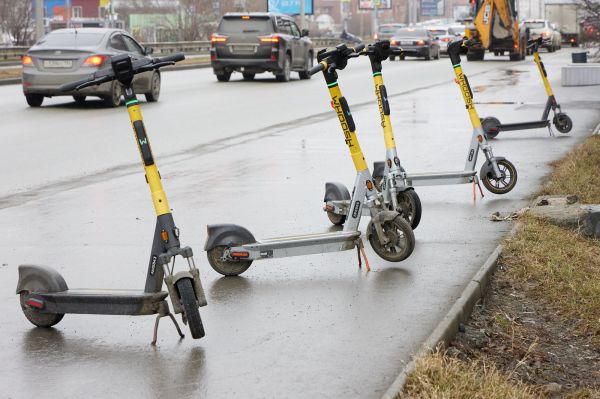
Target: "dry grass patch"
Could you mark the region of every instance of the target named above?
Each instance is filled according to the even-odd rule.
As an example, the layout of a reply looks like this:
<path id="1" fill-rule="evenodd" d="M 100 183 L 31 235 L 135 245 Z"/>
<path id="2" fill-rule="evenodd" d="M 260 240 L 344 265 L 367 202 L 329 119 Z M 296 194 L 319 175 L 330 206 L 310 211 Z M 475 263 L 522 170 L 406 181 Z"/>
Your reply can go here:
<path id="1" fill-rule="evenodd" d="M 591 204 L 600 204 L 600 198 L 600 152 L 600 136 L 596 135 L 588 138 L 573 150 L 564 158 L 552 164 L 555 168 L 548 183 L 543 188 L 541 194 L 546 195 L 557 195 L 572 194 L 577 195 L 581 202 Z"/>
<path id="2" fill-rule="evenodd" d="M 438 398 L 450 399 L 454 398 L 477 399 L 504 399 L 508 398 L 523 399 L 538 398 L 532 389 L 519 381 L 510 378 L 496 369 L 492 364 L 488 364 L 482 361 L 472 361 L 468 363 L 450 356 L 437 352 L 425 356 L 417 360 L 415 371 L 408 376 L 401 398 Z"/>
<path id="3" fill-rule="evenodd" d="M 16 68 L 12 68 L 0 69 L 0 79 L 20 78 L 22 69 L 21 67 L 14 67 Z"/>

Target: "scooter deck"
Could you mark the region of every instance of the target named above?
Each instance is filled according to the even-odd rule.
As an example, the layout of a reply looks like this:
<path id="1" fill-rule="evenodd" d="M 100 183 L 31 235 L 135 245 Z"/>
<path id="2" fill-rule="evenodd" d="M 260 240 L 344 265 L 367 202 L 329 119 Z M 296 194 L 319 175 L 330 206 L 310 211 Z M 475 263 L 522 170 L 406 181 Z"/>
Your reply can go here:
<path id="1" fill-rule="evenodd" d="M 448 185 L 471 183 L 476 176 L 477 172 L 473 170 L 462 171 L 444 172 L 411 173 L 407 173 L 406 176 L 407 183 L 412 186 Z"/>
<path id="2" fill-rule="evenodd" d="M 355 242 L 361 235 L 361 231 L 339 231 L 337 232 L 332 232 L 273 238 L 264 239 L 238 247 L 232 248 L 232 252 L 241 249 L 250 252 L 250 258 L 255 259 L 285 257 L 332 252 L 343 250 L 348 250 L 354 248 Z"/>
<path id="3" fill-rule="evenodd" d="M 541 128 L 545 128 L 551 125 L 549 120 L 540 120 L 538 121 L 522 122 L 503 124 L 497 126 L 498 131 L 508 131 L 523 130 Z"/>
<path id="4" fill-rule="evenodd" d="M 53 313 L 98 314 L 125 315 L 148 315 L 157 313 L 160 305 L 169 294 L 164 291 L 152 293 L 148 293 L 141 290 L 70 289 L 62 292 L 32 293 L 29 297 L 44 301 L 44 307 L 41 311 Z"/>

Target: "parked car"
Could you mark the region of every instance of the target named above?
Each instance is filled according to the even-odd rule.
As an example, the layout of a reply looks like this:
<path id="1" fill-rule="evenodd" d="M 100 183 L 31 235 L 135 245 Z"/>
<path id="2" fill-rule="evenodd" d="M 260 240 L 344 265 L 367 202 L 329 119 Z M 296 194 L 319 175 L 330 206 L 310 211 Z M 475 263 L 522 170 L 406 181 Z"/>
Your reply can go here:
<path id="1" fill-rule="evenodd" d="M 431 26 L 426 28 L 435 36 L 433 37 L 437 37 L 440 49 L 440 54 L 447 54 L 448 45 L 451 41 L 455 39 L 455 35 L 449 33 L 448 28 L 440 26 Z"/>
<path id="2" fill-rule="evenodd" d="M 391 45 L 396 46 L 402 49 L 401 51 L 396 50 L 391 58 L 393 60 L 397 54 L 401 60 L 404 60 L 406 56 L 417 57 L 422 57 L 430 61 L 432 58 L 439 59 L 440 55 L 440 47 L 439 42 L 431 32 L 425 28 L 402 28 L 391 39 Z"/>
<path id="3" fill-rule="evenodd" d="M 118 29 L 92 28 L 79 28 L 75 29 L 61 29 L 50 32 L 27 51 L 22 58 L 23 71 L 22 86 L 28 104 L 33 107 L 41 106 L 45 97 L 62 96 L 73 96 L 76 102 L 83 103 L 88 95 L 102 98 L 105 105 L 115 107 L 121 104 L 122 96 L 120 84 L 115 81 L 70 92 L 63 92 L 58 89 L 63 84 L 82 79 L 99 69 L 110 67 L 110 57 L 119 54 L 128 54 L 134 59 L 148 58 L 153 49 L 143 47 L 125 31 Z M 136 75 L 133 82 L 135 92 L 145 94 L 147 101 L 153 102 L 158 100 L 160 94 L 161 76 L 157 70 Z"/>
<path id="4" fill-rule="evenodd" d="M 391 39 L 391 37 L 395 35 L 399 30 L 406 27 L 406 24 L 398 23 L 391 23 L 387 24 L 383 24 L 379 25 L 378 29 L 374 36 L 374 39 L 379 40 Z"/>
<path id="5" fill-rule="evenodd" d="M 448 27 L 448 33 L 458 38 L 462 38 L 466 36 L 465 35 L 466 27 L 463 25 L 454 25 Z"/>
<path id="6" fill-rule="evenodd" d="M 534 40 L 542 37 L 545 41 L 541 47 L 546 48 L 549 52 L 553 52 L 556 50 L 561 48 L 562 44 L 562 39 L 561 34 L 555 26 L 546 20 L 536 19 L 524 20 L 524 26 L 529 32 L 529 38 Z"/>
<path id="7" fill-rule="evenodd" d="M 309 79 L 308 70 L 313 66 L 314 58 L 314 48 L 309 36 L 309 32 L 305 29 L 301 32 L 292 17 L 282 14 L 259 12 L 255 13 L 228 13 L 223 16 L 215 33 L 211 36 L 211 63 L 213 70 L 219 81 L 225 82 L 230 80 L 232 72 L 241 72 L 246 80 L 254 79 L 256 73 L 271 72 L 275 75 L 278 81 L 290 81 L 290 71 L 298 71 L 300 79 Z"/>

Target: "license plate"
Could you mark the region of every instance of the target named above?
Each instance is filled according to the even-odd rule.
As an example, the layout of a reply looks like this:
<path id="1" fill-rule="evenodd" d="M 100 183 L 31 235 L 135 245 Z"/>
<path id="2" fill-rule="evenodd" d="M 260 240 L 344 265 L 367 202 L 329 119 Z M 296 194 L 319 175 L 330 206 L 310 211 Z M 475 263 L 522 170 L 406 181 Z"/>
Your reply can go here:
<path id="1" fill-rule="evenodd" d="M 411 41 L 403 41 L 402 40 L 401 45 L 413 45 L 413 42 Z"/>
<path id="2" fill-rule="evenodd" d="M 232 46 L 232 50 L 233 52 L 246 53 L 254 53 L 256 49 L 257 48 L 253 45 L 234 45 Z"/>
<path id="3" fill-rule="evenodd" d="M 72 61 L 70 60 L 44 60 L 42 65 L 46 68 L 71 68 L 72 66 Z"/>

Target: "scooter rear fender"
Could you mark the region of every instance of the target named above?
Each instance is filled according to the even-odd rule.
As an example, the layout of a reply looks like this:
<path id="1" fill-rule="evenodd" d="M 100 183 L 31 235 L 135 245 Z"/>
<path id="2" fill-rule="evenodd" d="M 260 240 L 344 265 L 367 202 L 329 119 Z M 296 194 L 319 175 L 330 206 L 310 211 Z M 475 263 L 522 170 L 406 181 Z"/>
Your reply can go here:
<path id="1" fill-rule="evenodd" d="M 334 182 L 326 182 L 325 191 L 324 202 L 333 201 L 346 200 L 350 200 L 351 198 L 350 194 L 346 186 L 340 183 Z"/>
<path id="2" fill-rule="evenodd" d="M 19 265 L 18 270 L 19 276 L 16 290 L 16 294 L 19 294 L 24 291 L 33 292 L 60 292 L 68 290 L 68 286 L 62 276 L 57 271 L 50 267 L 33 265 Z"/>
<path id="3" fill-rule="evenodd" d="M 207 230 L 208 236 L 203 250 L 208 251 L 218 246 L 228 246 L 228 247 L 241 245 L 256 242 L 256 240 L 250 231 L 241 226 L 233 224 L 217 224 L 213 225 L 208 225 Z"/>

